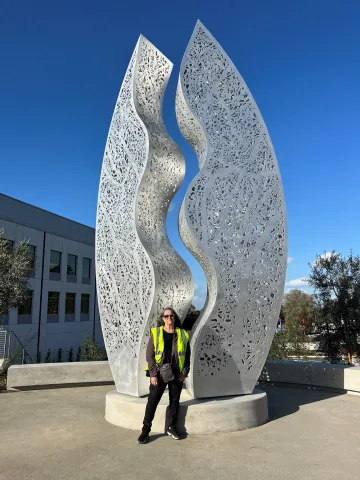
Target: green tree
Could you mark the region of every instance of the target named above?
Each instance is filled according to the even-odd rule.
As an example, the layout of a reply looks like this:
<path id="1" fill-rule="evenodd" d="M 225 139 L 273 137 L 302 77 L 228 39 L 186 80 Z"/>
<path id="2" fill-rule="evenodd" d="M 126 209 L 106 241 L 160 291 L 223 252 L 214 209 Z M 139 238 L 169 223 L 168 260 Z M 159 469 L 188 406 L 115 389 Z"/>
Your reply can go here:
<path id="1" fill-rule="evenodd" d="M 360 257 L 353 255 L 352 250 L 347 258 L 334 252 L 320 255 L 311 267 L 309 282 L 314 288 L 317 307 L 317 317 L 316 324 L 319 332 L 320 348 L 331 363 L 338 363 L 345 355 L 350 366 L 353 362 L 353 355 L 360 355 L 360 345 L 359 341 L 360 333 Z"/>
<path id="2" fill-rule="evenodd" d="M 33 261 L 29 253 L 29 249 L 26 241 L 24 240 L 20 243 L 18 247 L 13 248 L 10 242 L 3 238 L 4 229 L 0 229 L 0 317 L 6 316 L 9 310 L 20 306 L 27 300 L 29 287 L 28 284 L 29 279 L 34 269 Z"/>
<path id="3" fill-rule="evenodd" d="M 201 312 L 202 311 L 197 310 L 195 306 L 193 305 L 192 304 L 183 322 L 182 326 L 185 330 L 190 331 L 192 328 Z"/>
<path id="4" fill-rule="evenodd" d="M 285 295 L 284 299 L 283 312 L 286 328 L 294 328 L 304 334 L 308 334 L 313 331 L 315 320 L 315 300 L 313 296 L 303 291 L 295 289 Z"/>
<path id="5" fill-rule="evenodd" d="M 294 289 L 285 295 L 283 303 L 281 308 L 280 317 L 285 325 L 284 331 L 275 333 L 268 357 L 271 360 L 281 360 L 294 357 L 306 357 L 308 353 L 307 342 L 307 336 L 313 329 L 315 318 L 315 302 L 312 296 L 300 290 Z"/>
<path id="6" fill-rule="evenodd" d="M 284 323 L 285 319 L 284 308 L 283 302 L 281 305 L 279 317 L 279 321 L 281 319 Z"/>
<path id="7" fill-rule="evenodd" d="M 268 356 L 268 360 L 284 360 L 290 357 L 287 340 L 287 335 L 285 331 L 275 333 Z"/>
<path id="8" fill-rule="evenodd" d="M 308 354 L 308 349 L 306 345 L 307 341 L 306 335 L 312 331 L 315 318 L 315 302 L 312 296 L 298 289 L 294 289 L 285 295 L 283 309 L 285 320 L 288 349 L 290 356 L 303 357 Z"/>

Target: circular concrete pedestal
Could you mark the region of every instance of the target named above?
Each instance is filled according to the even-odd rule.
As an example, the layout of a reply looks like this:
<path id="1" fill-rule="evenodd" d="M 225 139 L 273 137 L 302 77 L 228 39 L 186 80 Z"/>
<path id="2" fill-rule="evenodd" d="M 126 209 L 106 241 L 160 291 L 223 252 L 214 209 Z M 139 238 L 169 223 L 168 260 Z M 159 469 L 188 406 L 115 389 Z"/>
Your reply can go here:
<path id="1" fill-rule="evenodd" d="M 255 389 L 253 393 L 248 395 L 202 399 L 193 399 L 186 389 L 182 392 L 177 425 L 178 433 L 201 434 L 210 434 L 243 430 L 261 425 L 268 421 L 268 413 L 267 396 L 265 392 Z M 116 391 L 111 391 L 106 396 L 105 419 L 110 423 L 128 429 L 141 430 L 146 405 L 147 397 L 139 398 L 121 394 Z M 166 389 L 161 401 L 158 406 L 152 428 L 152 433 L 163 433 L 165 429 L 165 420 L 168 403 L 168 393 Z"/>

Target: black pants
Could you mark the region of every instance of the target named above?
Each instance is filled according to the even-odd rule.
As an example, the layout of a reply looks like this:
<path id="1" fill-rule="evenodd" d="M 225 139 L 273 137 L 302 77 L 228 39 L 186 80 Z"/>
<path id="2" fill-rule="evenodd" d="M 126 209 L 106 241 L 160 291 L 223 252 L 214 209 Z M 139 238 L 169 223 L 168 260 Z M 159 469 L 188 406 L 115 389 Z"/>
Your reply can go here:
<path id="1" fill-rule="evenodd" d="M 158 404 L 162 397 L 167 385 L 169 390 L 169 406 L 167 410 L 166 426 L 168 427 L 172 426 L 175 427 L 179 408 L 179 402 L 181 393 L 183 386 L 183 382 L 179 382 L 174 380 L 166 384 L 160 379 L 158 379 L 158 385 L 156 388 L 154 385 L 150 384 L 149 394 L 143 424 L 143 431 L 149 434 Z"/>

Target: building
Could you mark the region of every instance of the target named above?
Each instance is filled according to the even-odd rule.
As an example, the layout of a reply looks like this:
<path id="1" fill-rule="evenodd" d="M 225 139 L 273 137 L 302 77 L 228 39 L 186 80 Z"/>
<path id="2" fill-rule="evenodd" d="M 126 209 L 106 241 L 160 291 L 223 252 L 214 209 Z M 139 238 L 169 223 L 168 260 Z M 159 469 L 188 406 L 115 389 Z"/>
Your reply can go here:
<path id="1" fill-rule="evenodd" d="M 67 361 L 67 352 L 73 347 L 75 360 L 77 350 L 84 338 L 90 333 L 102 345 L 103 341 L 96 298 L 95 277 L 95 229 L 86 226 L 7 196 L 0 194 L 0 228 L 4 229 L 3 238 L 7 239 L 13 247 L 18 245 L 21 240 L 26 239 L 31 249 L 35 264 L 35 272 L 29 282 L 30 288 L 28 302 L 17 310 L 11 310 L 5 320 L 6 329 L 14 333 L 13 337 L 18 338 L 35 362 L 38 350 L 43 360 L 50 349 L 52 359 L 56 359 L 59 348 L 63 348 L 63 361 Z"/>

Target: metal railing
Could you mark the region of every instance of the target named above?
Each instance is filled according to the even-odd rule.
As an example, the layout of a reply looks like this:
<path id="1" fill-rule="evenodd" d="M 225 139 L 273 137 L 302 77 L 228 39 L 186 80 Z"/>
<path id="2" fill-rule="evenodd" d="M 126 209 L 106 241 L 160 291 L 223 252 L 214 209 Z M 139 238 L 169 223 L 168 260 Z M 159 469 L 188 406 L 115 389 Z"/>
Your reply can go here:
<path id="1" fill-rule="evenodd" d="M 3 359 L 7 358 L 8 344 L 8 331 L 5 329 L 0 329 L 0 361 L 5 360 Z"/>
<path id="2" fill-rule="evenodd" d="M 13 363 L 18 363 L 18 362 L 22 364 L 27 363 L 34 363 L 32 358 L 27 351 L 26 348 L 15 333 L 14 331 L 8 330 L 5 327 L 0 330 L 0 361 L 4 361 L 8 359 L 13 356 Z"/>

